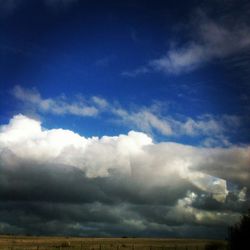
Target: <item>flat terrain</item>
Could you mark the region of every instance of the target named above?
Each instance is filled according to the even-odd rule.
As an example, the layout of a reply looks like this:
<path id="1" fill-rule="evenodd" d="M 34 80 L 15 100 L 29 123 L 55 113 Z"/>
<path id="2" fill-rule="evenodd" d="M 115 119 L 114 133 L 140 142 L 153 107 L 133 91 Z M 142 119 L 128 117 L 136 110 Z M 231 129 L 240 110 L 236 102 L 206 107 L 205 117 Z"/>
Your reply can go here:
<path id="1" fill-rule="evenodd" d="M 48 249 L 59 250 L 171 250 L 214 250 L 218 249 L 222 250 L 226 249 L 226 242 L 224 241 L 205 240 L 187 239 L 172 239 L 150 238 L 92 238 L 70 237 L 45 237 L 23 236 L 0 236 L 0 250 L 44 250 Z"/>

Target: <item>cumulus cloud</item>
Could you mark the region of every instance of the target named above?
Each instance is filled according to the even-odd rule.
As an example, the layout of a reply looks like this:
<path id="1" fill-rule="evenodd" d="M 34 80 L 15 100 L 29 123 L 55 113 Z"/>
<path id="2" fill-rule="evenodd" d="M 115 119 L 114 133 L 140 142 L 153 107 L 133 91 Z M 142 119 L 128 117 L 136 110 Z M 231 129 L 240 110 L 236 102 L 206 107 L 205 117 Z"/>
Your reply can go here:
<path id="1" fill-rule="evenodd" d="M 147 135 L 143 133 L 132 131 L 126 135 L 95 137 L 87 138 L 68 130 L 58 129 L 46 129 L 42 127 L 40 122 L 20 114 L 13 117 L 9 123 L 0 127 L 0 194 L 1 200 L 0 207 L 1 223 L 0 232 L 34 233 L 41 234 L 50 233 L 88 235 L 132 235 L 145 235 L 146 230 L 150 235 L 164 235 L 177 236 L 182 234 L 187 235 L 187 227 L 195 232 L 198 228 L 202 228 L 201 235 L 205 236 L 213 226 L 221 226 L 221 233 L 225 232 L 226 226 L 236 221 L 239 215 L 240 210 L 234 210 L 235 206 L 241 209 L 242 205 L 248 203 L 249 177 L 249 163 L 250 147 L 216 148 L 201 148 L 170 142 L 156 143 Z M 228 187 L 228 182 L 234 182 L 238 189 L 233 191 Z M 207 210 L 208 201 L 217 204 L 213 210 Z M 28 217 L 24 214 L 30 213 Z"/>
<path id="2" fill-rule="evenodd" d="M 137 76 L 137 75 L 154 71 L 158 71 L 170 74 L 178 74 L 192 71 L 202 66 L 206 63 L 210 61 L 223 59 L 250 49 L 250 28 L 247 22 L 239 18 L 240 21 L 234 22 L 234 24 L 229 24 L 222 21 L 216 21 L 209 18 L 200 10 L 189 27 L 189 33 L 191 29 L 193 34 L 193 39 L 191 39 L 183 45 L 171 47 L 166 53 L 158 58 L 150 60 L 147 64 L 131 71 L 124 71 L 122 75 L 133 77 Z"/>

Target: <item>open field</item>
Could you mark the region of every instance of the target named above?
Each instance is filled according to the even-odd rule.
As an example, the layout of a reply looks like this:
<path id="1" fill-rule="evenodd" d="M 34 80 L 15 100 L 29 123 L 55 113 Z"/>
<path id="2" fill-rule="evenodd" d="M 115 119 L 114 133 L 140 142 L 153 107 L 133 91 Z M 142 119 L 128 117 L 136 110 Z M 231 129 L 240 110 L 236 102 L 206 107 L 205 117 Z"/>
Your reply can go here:
<path id="1" fill-rule="evenodd" d="M 0 250 L 45 250 L 49 249 L 56 250 L 214 250 L 218 249 L 223 250 L 227 249 L 225 241 L 204 240 L 188 239 L 171 239 L 149 238 L 91 238 L 69 237 L 44 237 L 22 236 L 0 236 Z"/>

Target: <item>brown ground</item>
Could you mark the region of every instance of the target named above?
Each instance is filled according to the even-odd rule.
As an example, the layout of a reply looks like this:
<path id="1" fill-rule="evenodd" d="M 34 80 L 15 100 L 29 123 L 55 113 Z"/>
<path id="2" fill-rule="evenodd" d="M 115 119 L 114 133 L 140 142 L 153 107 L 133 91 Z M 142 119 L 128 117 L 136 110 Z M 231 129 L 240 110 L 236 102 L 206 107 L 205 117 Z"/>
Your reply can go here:
<path id="1" fill-rule="evenodd" d="M 226 242 L 224 241 L 201 240 L 191 239 L 175 239 L 141 238 L 91 238 L 69 237 L 45 237 L 23 236 L 0 236 L 0 249 L 3 250 L 61 250 L 207 250 L 226 249 Z"/>

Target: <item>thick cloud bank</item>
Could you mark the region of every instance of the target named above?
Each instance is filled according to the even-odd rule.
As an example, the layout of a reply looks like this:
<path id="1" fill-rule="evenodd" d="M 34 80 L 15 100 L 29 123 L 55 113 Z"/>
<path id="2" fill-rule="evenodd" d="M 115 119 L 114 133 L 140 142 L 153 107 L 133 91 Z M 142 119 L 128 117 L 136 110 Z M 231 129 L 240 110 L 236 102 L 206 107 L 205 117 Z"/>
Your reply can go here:
<path id="1" fill-rule="evenodd" d="M 0 126 L 0 233 L 64 234 L 89 235 L 177 236 L 204 237 L 224 237 L 227 226 L 237 220 L 242 210 L 246 208 L 248 204 L 250 181 L 250 147 L 212 148 L 202 148 L 168 142 L 155 144 L 147 134 L 131 131 L 127 135 L 109 136 L 86 138 L 69 130 L 57 129 L 48 130 L 42 127 L 40 122 L 22 115 L 12 117 L 9 124 Z"/>

